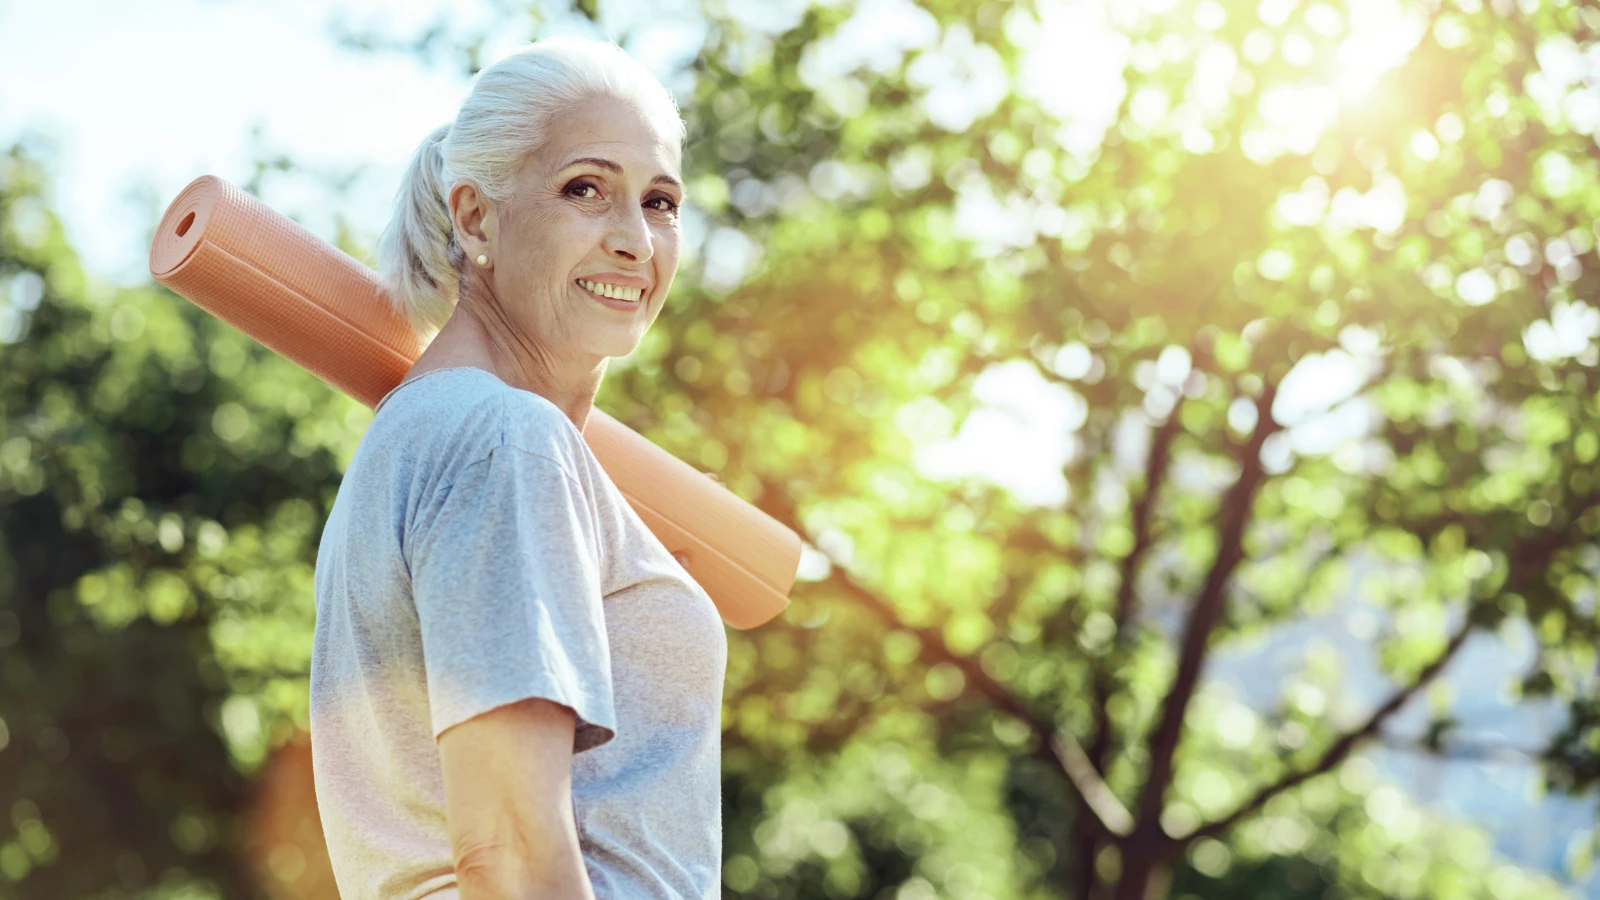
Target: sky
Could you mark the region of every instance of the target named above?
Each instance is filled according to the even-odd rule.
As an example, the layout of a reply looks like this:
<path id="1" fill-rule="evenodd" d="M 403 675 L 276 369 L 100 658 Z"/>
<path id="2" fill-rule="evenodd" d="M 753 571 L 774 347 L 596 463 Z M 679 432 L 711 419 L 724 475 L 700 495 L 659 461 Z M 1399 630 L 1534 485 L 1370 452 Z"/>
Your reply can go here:
<path id="1" fill-rule="evenodd" d="M 71 238 L 92 275 L 126 285 L 148 281 L 146 261 L 150 206 L 129 196 L 139 186 L 162 207 L 189 181 L 209 172 L 239 184 L 251 175 L 251 127 L 260 127 L 262 145 L 289 150 L 312 167 L 371 164 L 367 201 L 348 205 L 347 214 L 383 210 L 411 150 L 429 130 L 450 119 L 469 85 L 465 78 L 400 55 L 362 55 L 336 47 L 326 24 L 333 6 L 294 0 L 266 3 L 147 0 L 136 4 L 90 0 L 33 3 L 0 0 L 0 93 L 0 140 L 8 143 L 30 130 L 51 137 L 58 150 L 48 160 L 55 188 L 54 207 L 63 215 Z M 425 21 L 435 3 L 393 0 L 382 5 L 396 28 Z M 296 207 L 313 231 L 330 236 L 331 210 L 319 217 L 309 197 L 272 199 Z M 361 20 L 379 5 L 371 0 L 345 0 L 337 6 Z"/>

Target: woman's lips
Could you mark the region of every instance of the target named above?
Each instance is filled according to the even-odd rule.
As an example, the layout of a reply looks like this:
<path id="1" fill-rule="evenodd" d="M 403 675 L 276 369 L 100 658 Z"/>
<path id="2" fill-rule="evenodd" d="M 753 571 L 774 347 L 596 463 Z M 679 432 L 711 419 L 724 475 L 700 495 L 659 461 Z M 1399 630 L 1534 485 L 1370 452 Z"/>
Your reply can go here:
<path id="1" fill-rule="evenodd" d="M 587 295 L 608 307 L 622 311 L 635 311 L 643 305 L 643 291 L 639 299 L 630 301 L 605 296 L 585 286 L 581 280 L 575 284 Z"/>

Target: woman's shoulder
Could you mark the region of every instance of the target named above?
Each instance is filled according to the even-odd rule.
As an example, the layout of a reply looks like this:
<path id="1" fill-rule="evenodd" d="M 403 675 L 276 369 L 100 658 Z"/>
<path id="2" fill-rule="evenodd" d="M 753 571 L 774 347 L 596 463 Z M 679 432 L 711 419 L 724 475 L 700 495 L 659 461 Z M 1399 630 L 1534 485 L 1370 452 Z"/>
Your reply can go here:
<path id="1" fill-rule="evenodd" d="M 574 478 L 585 467 L 586 445 L 582 434 L 564 412 L 549 399 L 537 393 L 507 386 L 503 384 L 500 393 L 502 417 L 502 444 L 558 462 Z"/>
<path id="2" fill-rule="evenodd" d="M 434 370 L 398 386 L 380 402 L 372 428 L 377 429 L 381 418 L 389 433 L 416 446 L 432 446 L 447 459 L 450 468 L 461 468 L 486 458 L 495 449 L 506 446 L 549 459 L 574 474 L 581 468 L 583 437 L 574 424 L 553 402 L 539 394 L 511 387 L 487 370 L 463 367 Z"/>

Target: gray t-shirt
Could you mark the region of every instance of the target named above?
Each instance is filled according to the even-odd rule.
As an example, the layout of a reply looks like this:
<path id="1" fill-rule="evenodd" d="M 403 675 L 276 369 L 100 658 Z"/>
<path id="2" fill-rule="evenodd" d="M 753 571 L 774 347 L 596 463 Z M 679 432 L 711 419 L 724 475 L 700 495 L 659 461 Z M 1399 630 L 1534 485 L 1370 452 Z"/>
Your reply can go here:
<path id="1" fill-rule="evenodd" d="M 317 803 L 342 900 L 406 900 L 457 896 L 436 738 L 452 726 L 506 703 L 539 696 L 569 706 L 577 715 L 571 795 L 582 853 L 597 900 L 700 900 L 721 895 L 720 708 L 727 653 L 725 631 L 711 600 L 640 520 L 598 463 L 575 425 L 548 398 L 509 386 L 483 368 L 436 369 L 398 386 L 382 400 L 348 467 L 321 537 L 315 575 L 317 613 L 310 678 L 311 731 Z"/>

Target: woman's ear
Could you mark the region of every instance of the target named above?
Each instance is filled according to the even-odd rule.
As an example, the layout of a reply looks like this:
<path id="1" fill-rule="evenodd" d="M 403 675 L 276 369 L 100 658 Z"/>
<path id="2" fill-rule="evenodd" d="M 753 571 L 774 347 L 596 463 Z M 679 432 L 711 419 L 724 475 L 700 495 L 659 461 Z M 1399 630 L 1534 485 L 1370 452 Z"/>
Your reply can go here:
<path id="1" fill-rule="evenodd" d="M 493 257 L 492 245 L 496 226 L 494 210 L 486 197 L 471 182 L 462 182 L 452 189 L 449 196 L 449 208 L 457 240 L 469 260 L 474 259 L 481 254 Z"/>

